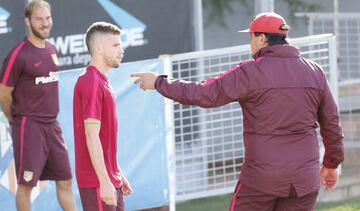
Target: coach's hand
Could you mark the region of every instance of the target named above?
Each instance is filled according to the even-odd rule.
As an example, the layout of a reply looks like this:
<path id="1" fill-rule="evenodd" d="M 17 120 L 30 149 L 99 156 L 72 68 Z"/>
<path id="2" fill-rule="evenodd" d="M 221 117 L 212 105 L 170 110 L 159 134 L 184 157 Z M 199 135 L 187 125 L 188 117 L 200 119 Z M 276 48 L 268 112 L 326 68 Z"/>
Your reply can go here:
<path id="1" fill-rule="evenodd" d="M 158 74 L 153 72 L 148 72 L 146 73 L 136 73 L 129 75 L 132 77 L 137 77 L 137 78 L 134 82 L 135 84 L 139 84 L 140 88 L 144 90 L 144 91 L 148 90 L 152 90 L 155 89 L 155 82 L 158 76 Z"/>
<path id="2" fill-rule="evenodd" d="M 326 191 L 330 191 L 331 190 L 336 186 L 338 179 L 338 174 L 337 169 L 333 169 L 327 168 L 323 166 L 322 165 L 320 172 L 320 177 L 321 183 L 324 187 Z"/>
<path id="3" fill-rule="evenodd" d="M 103 202 L 104 201 L 107 205 L 116 206 L 117 206 L 117 194 L 115 189 L 113 185 L 110 181 L 106 181 L 108 182 L 100 183 L 100 196 Z"/>

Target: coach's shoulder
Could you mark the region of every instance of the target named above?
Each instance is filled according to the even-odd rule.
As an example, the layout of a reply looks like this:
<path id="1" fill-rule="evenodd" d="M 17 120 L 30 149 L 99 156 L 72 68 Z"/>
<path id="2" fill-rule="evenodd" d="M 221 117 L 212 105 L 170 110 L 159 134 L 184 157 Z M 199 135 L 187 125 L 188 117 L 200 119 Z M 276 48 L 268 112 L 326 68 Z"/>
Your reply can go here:
<path id="1" fill-rule="evenodd" d="M 240 70 L 246 72 L 251 72 L 255 67 L 256 69 L 257 64 L 254 60 L 250 59 L 251 60 L 244 60 L 242 61 L 236 66 L 238 70 Z"/>

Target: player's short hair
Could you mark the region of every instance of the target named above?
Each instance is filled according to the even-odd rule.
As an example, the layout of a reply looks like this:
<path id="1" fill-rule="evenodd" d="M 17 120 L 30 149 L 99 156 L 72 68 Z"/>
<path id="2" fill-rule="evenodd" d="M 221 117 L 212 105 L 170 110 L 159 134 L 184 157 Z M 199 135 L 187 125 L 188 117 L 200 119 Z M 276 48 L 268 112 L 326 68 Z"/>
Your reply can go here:
<path id="1" fill-rule="evenodd" d="M 104 22 L 95 22 L 89 27 L 86 33 L 85 39 L 86 45 L 88 49 L 90 54 L 91 54 L 91 46 L 93 38 L 97 34 L 106 34 L 119 35 L 121 34 L 121 30 L 115 25 L 110 23 Z"/>
<path id="2" fill-rule="evenodd" d="M 30 18 L 33 12 L 33 9 L 36 7 L 45 7 L 49 9 L 49 11 L 51 11 L 51 7 L 49 3 L 47 1 L 41 0 L 33 0 L 29 2 L 25 7 L 24 14 L 26 18 Z"/>

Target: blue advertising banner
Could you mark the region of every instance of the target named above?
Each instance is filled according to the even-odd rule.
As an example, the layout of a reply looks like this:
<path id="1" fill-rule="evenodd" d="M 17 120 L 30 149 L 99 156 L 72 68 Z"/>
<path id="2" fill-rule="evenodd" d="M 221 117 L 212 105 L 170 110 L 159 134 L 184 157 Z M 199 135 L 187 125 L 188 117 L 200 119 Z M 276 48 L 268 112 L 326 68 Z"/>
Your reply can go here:
<path id="1" fill-rule="evenodd" d="M 168 157 L 166 149 L 166 132 L 164 102 L 164 98 L 157 93 L 149 91 L 145 92 L 137 87 L 129 76 L 130 74 L 135 72 L 150 71 L 163 73 L 163 62 L 159 59 L 158 59 L 123 64 L 120 68 L 111 70 L 108 75 L 111 84 L 116 93 L 119 128 L 118 141 L 118 161 L 122 170 L 127 177 L 132 186 L 134 191 L 133 195 L 126 197 L 125 202 L 126 210 L 135 210 L 154 207 L 168 206 L 169 202 Z M 15 210 L 15 202 L 16 180 L 12 153 L 11 138 L 8 125 L 4 115 L 0 112 L 0 200 L 0 210 Z M 58 119 L 62 127 L 64 137 L 69 151 L 74 177 L 74 184 L 73 186 L 76 197 L 76 202 L 79 210 L 82 210 L 80 199 L 75 179 L 74 166 L 74 148 L 73 137 L 72 108 L 73 89 L 78 76 L 85 69 L 77 69 L 60 73 L 59 87 L 60 99 L 60 111 Z M 40 182 L 33 192 L 32 210 L 61 210 L 56 199 L 56 191 L 54 182 Z"/>

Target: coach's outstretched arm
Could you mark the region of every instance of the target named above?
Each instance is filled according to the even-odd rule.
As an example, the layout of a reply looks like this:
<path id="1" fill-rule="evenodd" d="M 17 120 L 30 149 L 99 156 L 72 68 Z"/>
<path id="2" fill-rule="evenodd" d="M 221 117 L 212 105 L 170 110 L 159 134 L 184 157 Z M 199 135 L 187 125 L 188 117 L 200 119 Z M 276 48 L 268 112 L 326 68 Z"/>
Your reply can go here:
<path id="1" fill-rule="evenodd" d="M 13 121 L 12 112 L 12 104 L 13 100 L 12 93 L 14 89 L 14 87 L 11 87 L 0 84 L 0 105 L 2 110 L 9 122 L 10 123 L 14 122 Z"/>
<path id="2" fill-rule="evenodd" d="M 140 73 L 132 74 L 131 77 L 138 77 L 135 81 L 143 90 L 152 89 L 156 89 L 161 94 L 166 97 L 174 100 L 182 104 L 195 105 L 206 108 L 215 107 L 227 104 L 227 103 L 236 101 L 240 102 L 247 98 L 248 90 L 248 77 L 246 72 L 238 65 L 223 73 L 218 76 L 199 82 L 191 82 L 169 78 L 165 75 L 159 75 L 155 73 Z"/>

